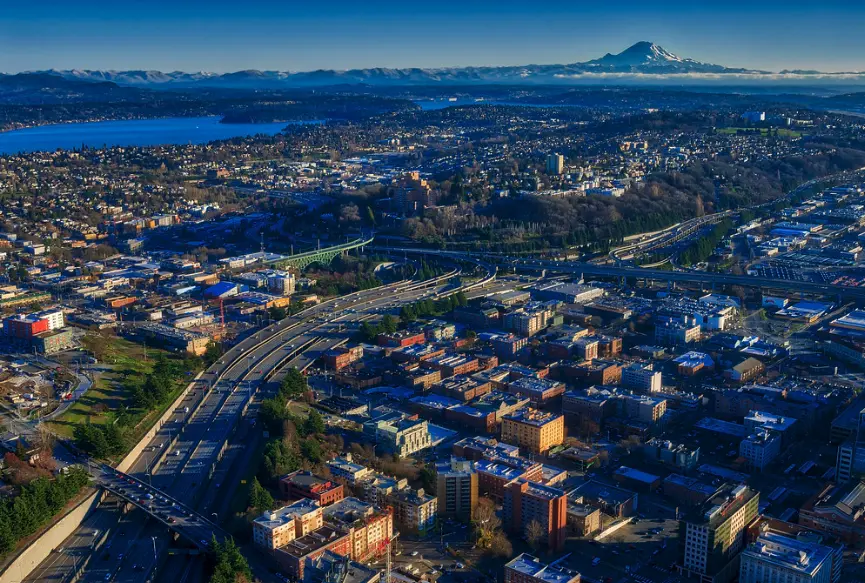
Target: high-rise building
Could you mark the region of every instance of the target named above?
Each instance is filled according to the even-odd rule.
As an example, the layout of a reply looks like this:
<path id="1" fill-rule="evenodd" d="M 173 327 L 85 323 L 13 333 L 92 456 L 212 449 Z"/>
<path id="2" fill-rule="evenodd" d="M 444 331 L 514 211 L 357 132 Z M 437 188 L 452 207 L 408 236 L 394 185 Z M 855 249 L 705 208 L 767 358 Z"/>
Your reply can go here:
<path id="1" fill-rule="evenodd" d="M 836 480 L 839 482 L 846 482 L 857 476 L 861 476 L 865 471 L 865 408 L 859 412 L 857 423 L 850 437 L 839 446 L 838 450 L 836 466 Z"/>
<path id="2" fill-rule="evenodd" d="M 697 577 L 701 583 L 727 583 L 735 578 L 739 567 L 739 554 L 744 546 L 746 527 L 758 516 L 759 493 L 743 485 L 735 486 L 729 484 L 722 488 L 703 505 L 685 516 L 680 522 L 680 539 L 682 547 L 681 563 L 678 567 L 681 573 L 689 577 Z"/>
<path id="3" fill-rule="evenodd" d="M 739 571 L 739 583 L 775 583 L 830 583 L 832 577 L 833 549 L 813 542 L 805 541 L 775 533 L 764 533 L 741 554 L 741 563 Z"/>
<path id="4" fill-rule="evenodd" d="M 451 457 L 448 461 L 437 464 L 437 487 L 438 509 L 439 515 L 445 518 L 455 518 L 464 522 L 470 521 L 474 515 L 478 496 L 478 474 L 474 471 L 471 461 Z"/>
<path id="5" fill-rule="evenodd" d="M 561 549 L 565 542 L 567 525 L 567 493 L 561 489 L 522 479 L 518 479 L 508 483 L 504 490 L 503 510 L 504 526 L 508 531 L 519 534 L 528 539 L 539 537 L 539 542 L 554 550 Z"/>
<path id="6" fill-rule="evenodd" d="M 504 570 L 504 583 L 580 583 L 581 577 L 580 573 L 555 564 L 545 564 L 537 558 L 526 553 L 523 553 L 506 564 Z"/>
<path id="7" fill-rule="evenodd" d="M 551 174 L 560 175 L 564 172 L 564 159 L 563 155 L 556 153 L 552 153 L 547 156 L 546 163 L 546 167 L 547 173 Z"/>

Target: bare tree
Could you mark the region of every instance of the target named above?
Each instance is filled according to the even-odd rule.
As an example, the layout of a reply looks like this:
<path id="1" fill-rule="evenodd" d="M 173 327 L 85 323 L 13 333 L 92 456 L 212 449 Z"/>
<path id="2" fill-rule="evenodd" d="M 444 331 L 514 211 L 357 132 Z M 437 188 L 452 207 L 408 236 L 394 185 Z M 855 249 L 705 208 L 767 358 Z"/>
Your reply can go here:
<path id="1" fill-rule="evenodd" d="M 533 520 L 525 527 L 525 536 L 528 543 L 533 550 L 537 550 L 544 542 L 548 535 L 548 534 L 538 520 Z"/>

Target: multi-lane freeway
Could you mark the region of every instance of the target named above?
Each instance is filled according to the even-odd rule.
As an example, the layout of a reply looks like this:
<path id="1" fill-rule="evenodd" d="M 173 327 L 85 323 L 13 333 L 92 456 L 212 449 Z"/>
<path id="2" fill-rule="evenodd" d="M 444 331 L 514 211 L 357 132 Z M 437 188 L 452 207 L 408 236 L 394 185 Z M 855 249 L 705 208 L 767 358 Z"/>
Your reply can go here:
<path id="1" fill-rule="evenodd" d="M 103 555 L 98 570 L 88 565 L 81 578 L 86 581 L 108 580 L 140 583 L 151 579 L 158 557 L 169 545 L 165 525 L 197 543 L 196 536 L 205 536 L 210 522 L 200 516 L 208 516 L 219 495 L 221 476 L 227 475 L 238 454 L 238 448 L 229 446 L 229 440 L 245 413 L 253 414 L 258 400 L 278 383 L 280 370 L 287 366 L 307 367 L 323 352 L 344 340 L 350 328 L 359 322 L 447 289 L 446 282 L 460 272 L 455 269 L 445 275 L 422 283 L 405 281 L 331 300 L 276 323 L 236 344 L 195 382 L 169 420 L 161 426 L 129 471 L 138 484 L 146 484 L 156 501 L 146 505 L 136 501 L 144 510 L 164 513 L 170 509 L 160 506 L 161 497 L 200 511 L 194 519 L 200 532 L 186 522 L 191 518 L 167 514 L 159 519 L 165 524 L 152 523 L 139 529 L 135 544 L 129 545 L 128 532 L 118 529 L 116 509 L 100 508 L 89 520 L 104 521 L 105 545 L 110 547 L 126 542 L 131 552 Z M 68 581 L 86 559 L 96 564 L 93 556 L 104 552 L 104 546 L 94 545 L 88 556 L 86 547 L 73 557 L 65 553 L 54 553 L 47 561 L 55 573 L 65 573 Z M 40 581 L 47 565 L 43 565 L 26 580 Z M 69 540 L 84 537 L 87 526 L 83 526 Z M 495 269 L 491 268 L 485 281 L 493 281 Z"/>

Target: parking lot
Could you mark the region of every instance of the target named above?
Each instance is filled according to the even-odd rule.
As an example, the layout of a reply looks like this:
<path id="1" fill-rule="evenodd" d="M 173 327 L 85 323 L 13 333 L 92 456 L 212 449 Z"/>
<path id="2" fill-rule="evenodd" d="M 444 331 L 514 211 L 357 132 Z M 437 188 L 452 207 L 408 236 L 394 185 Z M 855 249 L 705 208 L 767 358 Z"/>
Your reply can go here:
<path id="1" fill-rule="evenodd" d="M 675 583 L 681 579 L 671 568 L 678 556 L 678 522 L 671 518 L 664 519 L 642 518 L 637 523 L 624 526 L 600 541 L 571 539 L 566 544 L 565 553 L 571 553 L 567 560 L 570 567 L 580 572 L 586 580 L 610 583 L 626 583 L 630 581 L 641 583 Z"/>

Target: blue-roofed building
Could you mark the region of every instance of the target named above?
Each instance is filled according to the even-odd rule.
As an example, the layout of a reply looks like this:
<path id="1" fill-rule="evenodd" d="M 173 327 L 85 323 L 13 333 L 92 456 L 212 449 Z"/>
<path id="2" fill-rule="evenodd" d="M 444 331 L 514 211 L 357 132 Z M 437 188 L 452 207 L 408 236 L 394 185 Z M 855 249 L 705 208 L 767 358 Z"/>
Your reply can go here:
<path id="1" fill-rule="evenodd" d="M 205 289 L 204 294 L 206 297 L 213 298 L 224 298 L 231 297 L 248 290 L 246 285 L 226 281 L 222 281 Z"/>

